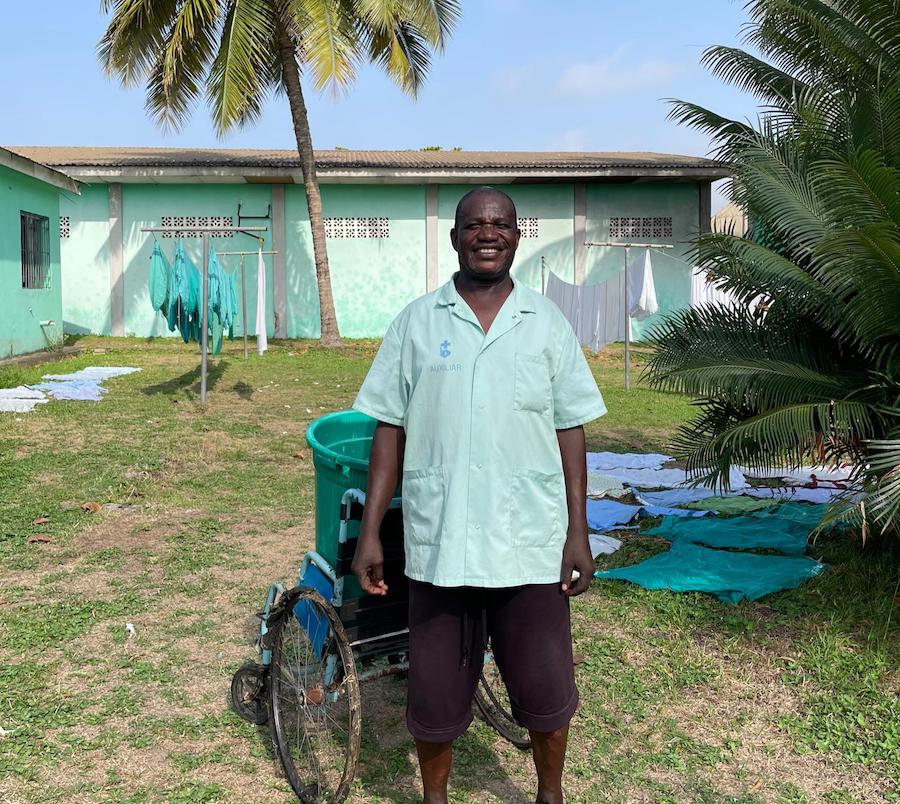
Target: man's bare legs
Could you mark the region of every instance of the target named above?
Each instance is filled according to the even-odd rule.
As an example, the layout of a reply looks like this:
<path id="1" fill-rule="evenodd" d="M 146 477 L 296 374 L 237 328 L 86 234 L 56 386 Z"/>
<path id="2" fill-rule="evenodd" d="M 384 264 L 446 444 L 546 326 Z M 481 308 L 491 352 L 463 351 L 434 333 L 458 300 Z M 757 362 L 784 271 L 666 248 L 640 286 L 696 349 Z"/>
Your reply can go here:
<path id="1" fill-rule="evenodd" d="M 423 804 L 448 804 L 448 782 L 452 761 L 452 742 L 435 743 L 419 740 L 415 740 L 423 783 Z"/>
<path id="2" fill-rule="evenodd" d="M 538 790 L 536 800 L 537 804 L 563 804 L 562 776 L 566 752 L 568 729 L 568 725 L 560 729 L 550 732 L 528 731 L 531 737 L 534 762 L 538 777 Z"/>
<path id="3" fill-rule="evenodd" d="M 562 776 L 567 744 L 568 726 L 552 732 L 529 732 L 532 740 L 533 758 L 538 777 L 537 804 L 563 804 Z M 416 745 L 423 782 L 423 804 L 448 804 L 448 782 L 452 761 L 452 742 L 434 743 L 416 740 Z"/>

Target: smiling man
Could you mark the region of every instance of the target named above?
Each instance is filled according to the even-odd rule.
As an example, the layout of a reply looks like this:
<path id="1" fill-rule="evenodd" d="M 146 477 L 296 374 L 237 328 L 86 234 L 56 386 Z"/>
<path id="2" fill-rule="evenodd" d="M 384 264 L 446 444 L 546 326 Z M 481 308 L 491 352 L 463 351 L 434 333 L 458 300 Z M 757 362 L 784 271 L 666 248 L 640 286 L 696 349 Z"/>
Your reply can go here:
<path id="1" fill-rule="evenodd" d="M 410 579 L 409 610 L 410 654 L 407 725 L 416 742 L 427 804 L 446 804 L 453 740 L 467 730 L 487 636 L 508 691 L 514 717 L 531 734 L 538 785 L 536 802 L 562 803 L 562 777 L 569 722 L 577 706 L 568 601 L 588 588 L 593 571 L 585 514 L 586 474 L 583 424 L 606 413 L 605 405 L 572 330 L 556 305 L 510 278 L 519 238 L 515 206 L 507 195 L 489 187 L 468 192 L 458 204 L 451 240 L 459 259 L 459 270 L 444 287 L 413 302 L 392 323 L 353 407 L 379 420 L 372 444 L 366 504 L 353 569 L 366 593 L 386 595 L 379 527 L 392 495 L 401 478 L 407 575 Z"/>

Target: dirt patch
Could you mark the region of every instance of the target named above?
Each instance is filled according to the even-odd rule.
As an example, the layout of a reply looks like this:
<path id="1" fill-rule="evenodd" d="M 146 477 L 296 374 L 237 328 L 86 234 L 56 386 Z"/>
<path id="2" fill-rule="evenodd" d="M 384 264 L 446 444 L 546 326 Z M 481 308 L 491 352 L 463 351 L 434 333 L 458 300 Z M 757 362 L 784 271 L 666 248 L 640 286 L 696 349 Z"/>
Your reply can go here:
<path id="1" fill-rule="evenodd" d="M 849 766 L 834 755 L 822 754 L 799 755 L 794 749 L 791 738 L 777 726 L 778 718 L 798 713 L 801 708 L 796 694 L 779 680 L 780 671 L 765 661 L 752 662 L 745 656 L 741 656 L 740 674 L 729 672 L 714 689 L 705 687 L 689 691 L 678 704 L 667 708 L 663 715 L 675 720 L 690 737 L 715 746 L 728 746 L 732 757 L 715 768 L 716 786 L 725 790 L 744 789 L 767 801 L 778 802 L 780 785 L 790 784 L 802 790 L 809 802 L 826 802 L 828 792 L 844 789 L 863 802 L 883 802 L 889 790 L 889 782 L 857 764 Z"/>

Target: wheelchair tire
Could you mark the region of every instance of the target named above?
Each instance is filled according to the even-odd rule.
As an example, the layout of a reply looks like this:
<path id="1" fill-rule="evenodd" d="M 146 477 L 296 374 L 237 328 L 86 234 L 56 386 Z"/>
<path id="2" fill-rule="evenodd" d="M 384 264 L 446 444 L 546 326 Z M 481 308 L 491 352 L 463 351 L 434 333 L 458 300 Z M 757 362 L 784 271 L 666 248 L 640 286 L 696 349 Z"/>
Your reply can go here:
<path id="1" fill-rule="evenodd" d="M 241 718 L 257 725 L 264 725 L 269 720 L 268 668 L 254 662 L 250 662 L 245 664 L 236 671 L 231 682 L 231 698 L 233 709 Z"/>
<path id="2" fill-rule="evenodd" d="M 512 716 L 507 691 L 496 664 L 490 660 L 483 667 L 474 695 L 474 702 L 483 719 L 503 737 L 516 747 L 523 750 L 531 749 L 531 741 L 528 730 L 519 725 Z"/>
<path id="3" fill-rule="evenodd" d="M 359 685 L 352 650 L 336 611 L 318 592 L 307 588 L 295 588 L 281 596 L 289 610 L 276 617 L 268 635 L 273 653 L 269 679 L 271 737 L 288 782 L 303 804 L 338 804 L 346 798 L 354 777 L 360 749 L 361 725 L 361 707 Z"/>

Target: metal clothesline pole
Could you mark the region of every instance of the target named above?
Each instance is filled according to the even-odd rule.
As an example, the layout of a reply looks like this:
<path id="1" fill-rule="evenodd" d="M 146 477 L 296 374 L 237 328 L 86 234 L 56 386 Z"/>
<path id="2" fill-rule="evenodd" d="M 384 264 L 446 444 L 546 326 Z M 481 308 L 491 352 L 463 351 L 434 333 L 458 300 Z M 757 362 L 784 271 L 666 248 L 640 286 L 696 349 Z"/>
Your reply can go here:
<path id="1" fill-rule="evenodd" d="M 624 298 L 625 322 L 624 329 L 625 389 L 630 391 L 631 381 L 631 345 L 629 291 L 629 249 L 633 247 L 638 248 L 674 248 L 673 244 L 628 243 L 614 242 L 594 242 L 586 241 L 584 246 L 607 247 L 621 247 L 625 249 L 624 286 Z"/>
<path id="2" fill-rule="evenodd" d="M 210 237 L 239 232 L 247 234 L 267 231 L 267 227 L 169 227 L 146 227 L 141 229 L 142 232 L 159 232 L 176 234 L 182 237 L 194 237 L 201 236 L 203 241 L 202 283 L 201 366 L 200 400 L 203 407 L 207 403 L 208 345 L 208 266 L 210 246 Z M 262 243 L 262 238 L 256 235 L 250 235 L 256 237 Z"/>
<path id="3" fill-rule="evenodd" d="M 246 361 L 248 357 L 247 307 L 246 280 L 245 264 L 244 260 L 245 256 L 254 255 L 274 255 L 279 253 L 274 250 L 267 251 L 233 251 L 219 252 L 219 256 L 225 256 L 240 255 L 241 258 L 240 263 L 242 294 L 242 318 L 243 340 L 243 356 Z"/>

